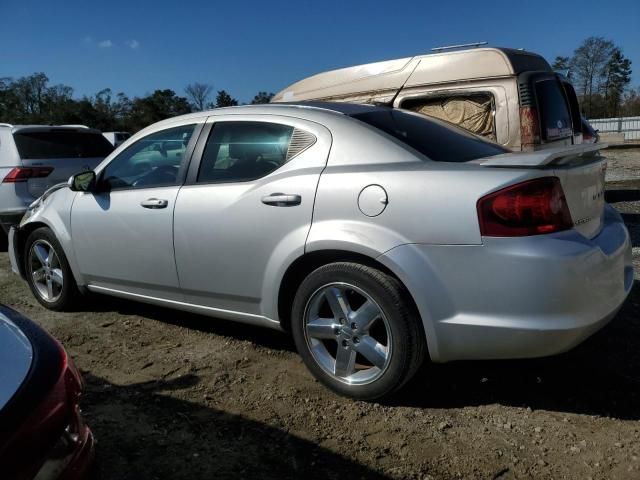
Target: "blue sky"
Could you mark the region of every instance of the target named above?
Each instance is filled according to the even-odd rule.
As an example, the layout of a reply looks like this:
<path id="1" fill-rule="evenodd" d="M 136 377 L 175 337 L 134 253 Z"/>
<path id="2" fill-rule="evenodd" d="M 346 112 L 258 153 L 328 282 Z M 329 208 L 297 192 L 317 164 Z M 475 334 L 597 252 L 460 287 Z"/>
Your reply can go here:
<path id="1" fill-rule="evenodd" d="M 258 90 L 278 91 L 294 81 L 322 70 L 428 52 L 430 47 L 487 40 L 491 45 L 523 48 L 537 52 L 551 60 L 558 54 L 569 55 L 586 36 L 597 35 L 612 39 L 634 63 L 633 85 L 640 84 L 640 0 L 539 2 L 524 0 L 485 2 L 458 0 L 441 1 L 369 2 L 344 0 L 252 1 L 123 1 L 95 2 L 68 0 L 62 1 L 0 0 L 0 76 L 18 77 L 38 71 L 46 72 L 52 83 L 64 83 L 74 88 L 76 96 L 91 95 L 106 87 L 134 96 L 147 94 L 157 88 L 170 88 L 181 94 L 188 83 L 196 81 L 213 84 L 215 89 L 225 89 L 241 101 L 249 101 Z"/>

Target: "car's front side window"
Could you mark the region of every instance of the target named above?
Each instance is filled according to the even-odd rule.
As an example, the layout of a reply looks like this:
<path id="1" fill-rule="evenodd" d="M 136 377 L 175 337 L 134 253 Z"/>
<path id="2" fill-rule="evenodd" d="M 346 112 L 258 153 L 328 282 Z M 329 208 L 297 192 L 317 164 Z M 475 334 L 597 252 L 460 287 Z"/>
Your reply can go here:
<path id="1" fill-rule="evenodd" d="M 236 182 L 253 180 L 265 176 L 280 167 L 290 159 L 290 152 L 289 148 L 294 131 L 294 127 L 275 123 L 244 121 L 230 121 L 215 124 L 207 141 L 197 179 L 198 183 L 227 182 Z"/>
<path id="2" fill-rule="evenodd" d="M 134 143 L 110 162 L 102 172 L 100 182 L 106 189 L 111 190 L 138 188 L 145 188 L 175 185 L 179 179 L 180 168 L 184 160 L 187 147 L 195 129 L 195 124 L 167 129 L 147 136 Z"/>

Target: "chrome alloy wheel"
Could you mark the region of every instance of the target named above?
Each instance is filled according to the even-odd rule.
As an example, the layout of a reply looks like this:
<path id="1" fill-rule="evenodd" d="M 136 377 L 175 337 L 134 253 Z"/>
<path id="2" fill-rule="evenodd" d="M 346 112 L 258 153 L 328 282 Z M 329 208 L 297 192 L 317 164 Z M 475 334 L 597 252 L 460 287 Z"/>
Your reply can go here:
<path id="1" fill-rule="evenodd" d="M 44 301 L 52 303 L 57 301 L 61 296 L 64 283 L 63 273 L 58 256 L 51 244 L 44 240 L 37 240 L 32 245 L 29 252 L 28 263 L 31 277 L 36 290 L 39 295 Z"/>
<path id="2" fill-rule="evenodd" d="M 384 373 L 390 362 L 392 351 L 392 338 L 389 323 L 378 304 L 362 289 L 346 283 L 331 283 L 320 288 L 312 295 L 306 306 L 304 319 L 305 337 L 313 357 L 323 370 L 337 380 L 350 385 L 361 385 L 373 382 Z"/>

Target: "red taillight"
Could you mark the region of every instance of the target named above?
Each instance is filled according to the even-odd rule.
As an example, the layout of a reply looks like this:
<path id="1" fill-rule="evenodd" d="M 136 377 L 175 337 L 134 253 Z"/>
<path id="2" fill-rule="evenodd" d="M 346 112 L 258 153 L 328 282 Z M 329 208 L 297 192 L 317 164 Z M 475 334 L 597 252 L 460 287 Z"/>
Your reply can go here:
<path id="1" fill-rule="evenodd" d="M 54 169 L 51 167 L 15 167 L 7 174 L 3 180 L 3 183 L 12 183 L 25 182 L 31 178 L 43 178 L 48 176 Z"/>
<path id="2" fill-rule="evenodd" d="M 477 206 L 481 233 L 483 236 L 508 237 L 536 235 L 555 232 L 570 229 L 573 225 L 567 202 L 558 177 L 543 177 L 511 186 L 485 196 L 478 201 Z"/>
<path id="3" fill-rule="evenodd" d="M 529 151 L 533 150 L 535 145 L 539 145 L 541 143 L 539 122 L 537 111 L 534 107 L 525 106 L 520 108 L 520 122 L 521 146 L 523 151 Z"/>

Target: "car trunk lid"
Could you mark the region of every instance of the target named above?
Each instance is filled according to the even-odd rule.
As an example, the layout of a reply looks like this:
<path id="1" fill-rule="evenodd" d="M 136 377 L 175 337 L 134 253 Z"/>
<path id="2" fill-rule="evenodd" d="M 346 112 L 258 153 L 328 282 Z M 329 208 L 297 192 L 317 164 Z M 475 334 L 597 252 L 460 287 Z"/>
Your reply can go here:
<path id="1" fill-rule="evenodd" d="M 471 162 L 487 167 L 527 169 L 545 169 L 560 180 L 569 208 L 575 229 L 586 237 L 591 238 L 600 232 L 604 207 L 604 192 L 606 160 L 597 152 L 607 145 L 596 145 L 585 144 L 573 146 L 556 148 L 534 152 L 520 153 L 509 153 L 481 159 Z"/>

